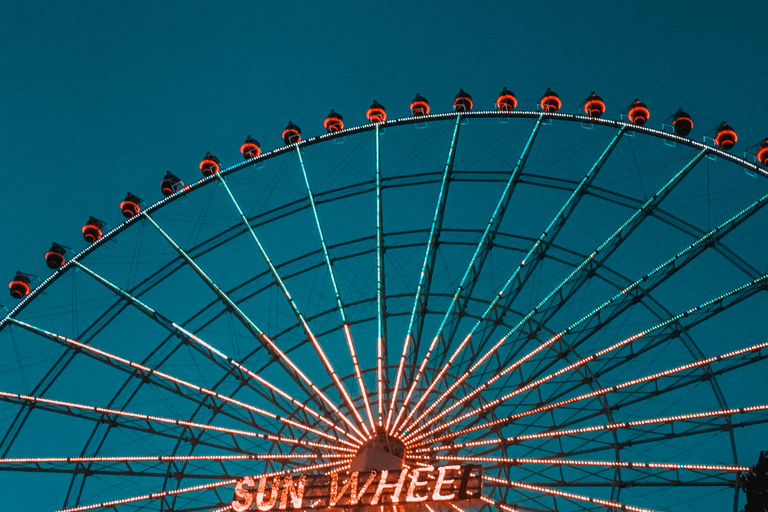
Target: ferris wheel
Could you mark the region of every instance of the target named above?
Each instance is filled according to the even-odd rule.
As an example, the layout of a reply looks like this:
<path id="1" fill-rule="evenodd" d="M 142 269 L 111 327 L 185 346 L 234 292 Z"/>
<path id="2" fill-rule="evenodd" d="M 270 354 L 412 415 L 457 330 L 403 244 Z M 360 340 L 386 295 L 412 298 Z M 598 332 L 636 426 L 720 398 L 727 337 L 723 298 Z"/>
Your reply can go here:
<path id="1" fill-rule="evenodd" d="M 0 378 L 0 478 L 7 503 L 29 510 L 116 510 L 211 511 L 343 509 L 409 511 L 676 510 L 740 508 L 739 478 L 755 460 L 768 431 L 768 338 L 763 330 L 767 295 L 768 139 L 735 156 L 736 130 L 722 122 L 699 142 L 690 137 L 694 120 L 680 109 L 657 129 L 648 127 L 650 108 L 635 99 L 617 120 L 605 119 L 606 104 L 593 92 L 575 113 L 565 113 L 559 95 L 548 89 L 533 110 L 519 110 L 516 96 L 504 87 L 493 110 L 475 110 L 472 97 L 461 89 L 450 112 L 432 114 L 427 99 L 417 94 L 406 117 L 390 119 L 384 106 L 374 100 L 364 125 L 348 128 L 335 110 L 323 122 L 326 133 L 306 139 L 292 121 L 281 134 L 286 145 L 267 152 L 250 135 L 239 149 L 243 159 L 227 168 L 210 152 L 199 163 L 203 178 L 188 184 L 170 170 L 161 181 L 162 199 L 149 205 L 133 192 L 116 199 L 125 220 L 114 228 L 91 216 L 81 230 L 87 246 L 79 251 L 55 242 L 44 257 L 53 274 L 43 279 L 19 271 L 8 286 L 17 303 L 0 321 L 0 343 L 7 357 Z"/>

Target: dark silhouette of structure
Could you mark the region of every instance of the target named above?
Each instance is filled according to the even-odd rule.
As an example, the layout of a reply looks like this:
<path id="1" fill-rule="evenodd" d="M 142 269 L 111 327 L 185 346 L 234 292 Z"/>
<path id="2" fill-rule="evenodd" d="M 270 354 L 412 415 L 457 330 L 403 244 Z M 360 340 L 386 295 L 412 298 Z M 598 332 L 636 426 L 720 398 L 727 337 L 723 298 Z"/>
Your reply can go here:
<path id="1" fill-rule="evenodd" d="M 768 512 L 768 459 L 767 452 L 761 451 L 757 464 L 752 467 L 749 473 L 740 477 L 740 481 L 742 488 L 746 495 L 747 499 L 743 512 Z"/>

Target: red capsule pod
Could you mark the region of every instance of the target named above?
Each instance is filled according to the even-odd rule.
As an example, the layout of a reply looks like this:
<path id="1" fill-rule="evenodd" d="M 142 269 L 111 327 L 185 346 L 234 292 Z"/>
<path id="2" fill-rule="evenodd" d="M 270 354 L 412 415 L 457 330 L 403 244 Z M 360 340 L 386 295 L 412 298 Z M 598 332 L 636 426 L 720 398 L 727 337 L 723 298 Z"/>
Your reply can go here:
<path id="1" fill-rule="evenodd" d="M 214 156 L 209 152 L 207 152 L 205 157 L 200 161 L 199 167 L 201 170 L 204 177 L 208 177 L 219 172 L 220 170 L 220 162 L 218 158 Z"/>
<path id="2" fill-rule="evenodd" d="M 583 103 L 584 112 L 590 117 L 595 118 L 599 118 L 605 113 L 606 107 L 604 102 L 601 97 L 597 96 L 593 91 Z"/>
<path id="3" fill-rule="evenodd" d="M 123 216 L 127 218 L 130 218 L 138 214 L 141 211 L 140 204 L 143 200 L 129 192 L 128 193 L 124 200 L 120 204 L 120 206 Z"/>
<path id="4" fill-rule="evenodd" d="M 414 98 L 409 107 L 414 117 L 418 117 L 428 115 L 430 111 L 428 100 L 417 93 L 416 97 Z"/>
<path id="5" fill-rule="evenodd" d="M 66 253 L 66 248 L 54 242 L 47 253 L 45 254 L 45 258 L 47 266 L 51 269 L 55 269 L 61 267 L 65 262 L 64 256 Z"/>
<path id="6" fill-rule="evenodd" d="M 465 112 L 471 110 L 473 107 L 473 103 L 471 97 L 471 95 L 460 89 L 458 93 L 455 97 L 453 105 L 454 109 L 459 112 Z"/>
<path id="7" fill-rule="evenodd" d="M 558 94 L 554 92 L 548 88 L 547 90 L 541 98 L 539 104 L 541 109 L 546 112 L 553 113 L 557 112 L 562 106 L 562 103 Z"/>
<path id="8" fill-rule="evenodd" d="M 161 183 L 161 193 L 166 197 L 171 195 L 177 192 L 183 185 L 181 179 L 176 176 L 169 171 L 168 170 L 166 174 Z"/>
<path id="9" fill-rule="evenodd" d="M 505 87 L 504 87 L 502 91 L 497 98 L 496 103 L 497 109 L 509 112 L 517 107 L 517 101 L 515 95 Z"/>
<path id="10" fill-rule="evenodd" d="M 288 124 L 282 133 L 282 137 L 286 145 L 288 145 L 300 142 L 301 138 L 300 135 L 302 130 L 290 120 Z"/>
<path id="11" fill-rule="evenodd" d="M 104 223 L 98 219 L 91 216 L 86 224 L 82 228 L 83 237 L 88 243 L 92 243 L 102 237 L 102 230 Z"/>
<path id="12" fill-rule="evenodd" d="M 372 104 L 367 111 L 366 114 L 367 119 L 372 123 L 381 123 L 385 122 L 387 117 L 385 107 L 374 100 Z"/>
<path id="13" fill-rule="evenodd" d="M 680 108 L 673 116 L 672 124 L 675 132 L 678 136 L 686 137 L 690 133 L 693 127 L 693 122 L 689 114 L 688 114 Z"/>
<path id="14" fill-rule="evenodd" d="M 759 146 L 756 156 L 758 161 L 764 166 L 768 166 L 768 137 Z"/>
<path id="15" fill-rule="evenodd" d="M 336 132 L 344 129 L 343 117 L 332 109 L 330 113 L 326 118 L 324 122 L 324 126 L 327 132 L 330 133 Z"/>
<path id="16" fill-rule="evenodd" d="M 18 271 L 17 270 L 16 276 L 10 281 L 9 286 L 11 296 L 16 299 L 20 299 L 29 294 L 30 292 L 30 284 L 31 280 L 28 276 Z"/>
<path id="17" fill-rule="evenodd" d="M 716 129 L 717 133 L 714 139 L 715 144 L 727 151 L 733 148 L 738 140 L 738 136 L 732 127 L 723 122 Z"/>
<path id="18" fill-rule="evenodd" d="M 245 159 L 250 159 L 258 157 L 261 153 L 260 145 L 258 141 L 254 139 L 249 135 L 245 141 L 241 146 L 240 151 Z"/>
<path id="19" fill-rule="evenodd" d="M 637 99 L 628 107 L 627 115 L 630 121 L 634 124 L 640 126 L 644 125 L 650 117 L 650 112 L 646 105 Z"/>

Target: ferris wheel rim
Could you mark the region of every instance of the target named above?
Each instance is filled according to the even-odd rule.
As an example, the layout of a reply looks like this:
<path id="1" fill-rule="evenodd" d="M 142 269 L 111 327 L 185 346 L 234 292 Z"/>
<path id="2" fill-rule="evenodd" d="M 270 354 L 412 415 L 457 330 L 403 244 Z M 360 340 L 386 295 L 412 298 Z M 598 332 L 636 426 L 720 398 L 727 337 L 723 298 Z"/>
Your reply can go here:
<path id="1" fill-rule="evenodd" d="M 766 173 L 749 162 L 704 144 L 656 130 L 661 135 L 656 135 L 653 130 L 624 123 L 567 114 L 544 114 L 536 112 L 526 112 L 500 113 L 496 111 L 481 112 L 438 114 L 417 118 L 409 118 L 395 119 L 377 126 L 382 127 L 392 126 L 400 124 L 410 124 L 433 120 L 463 117 L 504 117 L 549 118 L 577 122 L 584 122 L 621 128 L 622 126 L 635 131 L 644 132 L 700 149 L 704 149 L 719 156 L 723 154 L 725 159 L 745 168 L 754 168 L 765 177 Z M 314 137 L 264 154 L 254 159 L 243 162 L 222 170 L 222 176 L 243 169 L 260 161 L 328 140 L 350 134 L 371 131 L 377 127 L 373 123 L 335 133 Z M 98 241 L 76 255 L 67 265 L 75 265 L 71 262 L 80 260 L 107 240 L 117 235 L 133 223 L 141 220 L 141 214 L 125 221 L 105 235 L 102 240 Z M 146 212 L 153 212 L 174 200 L 216 179 L 215 175 L 189 185 L 172 196 L 157 202 L 147 208 Z M 51 284 L 55 279 L 49 278 L 38 286 L 19 306 L 32 300 L 34 294 Z M 8 319 L 22 310 L 14 308 L 0 323 L 1 331 Z M 55 272 L 51 277 L 63 275 L 70 267 L 65 266 Z M 352 376 L 344 376 L 345 380 Z"/>
<path id="2" fill-rule="evenodd" d="M 19 301 L 0 321 L 0 332 L 7 326 L 8 320 L 18 314 L 39 294 L 71 268 L 75 266 L 73 262 L 83 258 L 135 223 L 141 221 L 146 215 L 159 209 L 204 186 L 218 181 L 217 175 L 226 176 L 283 154 L 329 140 L 340 139 L 346 136 L 382 128 L 460 118 L 515 118 L 565 121 L 618 128 L 653 136 L 661 139 L 699 149 L 728 161 L 763 177 L 768 178 L 768 170 L 754 163 L 711 145 L 661 130 L 628 122 L 568 113 L 518 110 L 507 111 L 497 110 L 438 113 L 419 116 L 408 116 L 386 120 L 380 123 L 370 123 L 322 134 L 279 147 L 242 162 L 223 168 L 219 172 L 198 180 L 185 186 L 171 195 L 163 198 L 148 206 L 137 215 L 128 218 L 74 255 Z"/>

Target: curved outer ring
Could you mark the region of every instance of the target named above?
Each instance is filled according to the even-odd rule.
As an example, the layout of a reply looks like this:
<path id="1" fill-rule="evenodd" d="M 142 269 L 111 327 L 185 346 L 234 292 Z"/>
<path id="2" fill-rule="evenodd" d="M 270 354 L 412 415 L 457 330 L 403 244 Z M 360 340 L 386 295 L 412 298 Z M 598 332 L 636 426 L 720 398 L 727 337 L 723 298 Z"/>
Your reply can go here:
<path id="1" fill-rule="evenodd" d="M 318 135 L 292 144 L 277 148 L 253 158 L 220 170 L 218 174 L 227 175 L 259 162 L 293 150 L 295 146 L 301 147 L 314 145 L 329 139 L 339 138 L 349 135 L 373 130 L 377 124 L 380 128 L 438 120 L 452 119 L 460 116 L 470 118 L 497 118 L 510 117 L 535 119 L 540 118 L 576 122 L 620 128 L 624 127 L 629 130 L 653 136 L 698 149 L 707 149 L 709 153 L 718 156 L 764 177 L 768 178 L 768 171 L 756 164 L 731 154 L 719 148 L 660 130 L 625 122 L 574 114 L 533 111 L 509 111 L 487 110 L 485 111 L 451 112 L 413 117 L 411 116 L 389 120 L 382 123 L 373 123 L 345 129 L 335 132 Z M 0 331 L 8 324 L 8 319 L 21 312 L 34 298 L 73 266 L 74 262 L 83 258 L 116 235 L 143 217 L 141 213 L 126 220 L 83 249 L 43 281 L 27 295 L 0 320 Z M 204 185 L 217 180 L 216 175 L 212 175 L 185 186 L 175 193 L 158 201 L 146 208 L 142 212 L 150 213 Z"/>

